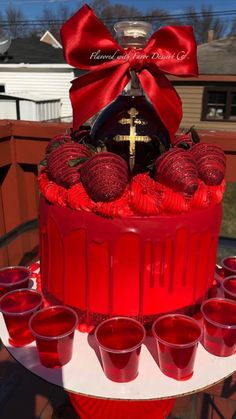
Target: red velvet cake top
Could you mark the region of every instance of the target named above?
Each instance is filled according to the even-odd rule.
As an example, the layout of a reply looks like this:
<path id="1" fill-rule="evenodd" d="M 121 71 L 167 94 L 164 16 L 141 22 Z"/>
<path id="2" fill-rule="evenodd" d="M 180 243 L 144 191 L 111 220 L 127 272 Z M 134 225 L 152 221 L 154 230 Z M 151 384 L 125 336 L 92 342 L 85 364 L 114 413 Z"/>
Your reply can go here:
<path id="1" fill-rule="evenodd" d="M 81 179 L 67 188 L 58 184 L 51 178 L 47 168 L 43 168 L 38 176 L 39 186 L 41 192 L 49 202 L 63 206 L 67 206 L 74 210 L 91 211 L 99 215 L 106 217 L 121 217 L 144 216 L 150 216 L 162 214 L 177 214 L 186 212 L 200 208 L 205 208 L 216 203 L 221 202 L 225 188 L 225 182 L 224 178 L 218 185 L 208 185 L 198 178 L 195 180 L 196 189 L 192 195 L 176 190 L 165 183 L 165 177 L 163 182 L 159 181 L 157 176 L 157 180 L 152 179 L 147 173 L 142 173 L 135 176 L 126 184 L 121 194 L 116 198 L 109 200 L 94 200 L 86 189 L 86 184 L 83 185 Z"/>

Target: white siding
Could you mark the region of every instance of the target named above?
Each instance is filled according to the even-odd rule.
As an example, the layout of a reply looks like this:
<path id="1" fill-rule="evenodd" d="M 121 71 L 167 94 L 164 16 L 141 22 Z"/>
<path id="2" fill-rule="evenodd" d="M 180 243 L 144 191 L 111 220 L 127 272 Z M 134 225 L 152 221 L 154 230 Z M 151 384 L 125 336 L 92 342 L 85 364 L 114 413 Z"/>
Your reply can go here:
<path id="1" fill-rule="evenodd" d="M 0 119 L 17 119 L 16 102 L 17 101 L 9 99 L 5 99 L 0 101 Z"/>
<path id="2" fill-rule="evenodd" d="M 73 68 L 63 69 L 46 69 L 10 68 L 0 68 L 0 80 L 1 84 L 5 85 L 5 93 L 26 92 L 37 92 L 41 94 L 45 93 L 47 96 L 52 95 L 61 99 L 61 116 L 64 117 L 72 116 L 72 111 L 69 97 L 70 81 L 74 79 Z"/>

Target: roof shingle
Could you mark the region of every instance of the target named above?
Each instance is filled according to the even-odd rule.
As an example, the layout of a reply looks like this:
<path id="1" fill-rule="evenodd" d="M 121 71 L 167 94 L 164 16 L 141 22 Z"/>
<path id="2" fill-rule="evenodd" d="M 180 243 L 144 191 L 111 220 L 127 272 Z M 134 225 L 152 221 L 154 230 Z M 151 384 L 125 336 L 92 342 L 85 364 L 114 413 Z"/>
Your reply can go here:
<path id="1" fill-rule="evenodd" d="M 13 39 L 10 47 L 7 54 L 7 60 L 4 60 L 3 63 L 10 64 L 24 63 L 27 64 L 45 64 L 49 63 L 60 64 L 65 62 L 63 54 L 63 50 L 59 48 L 55 48 L 52 46 L 45 43 L 41 42 L 39 38 L 35 36 L 27 38 L 19 38 Z"/>
<path id="2" fill-rule="evenodd" d="M 204 44 L 198 46 L 198 56 L 199 72 L 200 74 L 229 75 L 236 75 L 236 36 L 232 36 L 230 37 L 224 38 L 217 40 Z"/>

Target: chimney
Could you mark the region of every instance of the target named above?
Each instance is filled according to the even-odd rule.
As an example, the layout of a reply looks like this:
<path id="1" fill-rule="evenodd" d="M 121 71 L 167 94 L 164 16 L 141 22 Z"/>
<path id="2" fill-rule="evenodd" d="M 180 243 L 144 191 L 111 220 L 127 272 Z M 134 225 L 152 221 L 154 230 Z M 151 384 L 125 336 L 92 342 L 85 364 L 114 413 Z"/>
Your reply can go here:
<path id="1" fill-rule="evenodd" d="M 208 30 L 207 42 L 209 43 L 210 42 L 214 40 L 214 31 L 215 30 L 212 29 Z"/>

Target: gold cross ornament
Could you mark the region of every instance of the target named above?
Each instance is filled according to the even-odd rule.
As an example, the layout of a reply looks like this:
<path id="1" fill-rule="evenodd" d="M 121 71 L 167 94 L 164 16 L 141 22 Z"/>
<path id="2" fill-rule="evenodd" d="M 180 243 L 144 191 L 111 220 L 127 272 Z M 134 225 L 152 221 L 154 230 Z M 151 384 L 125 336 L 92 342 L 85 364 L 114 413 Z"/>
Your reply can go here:
<path id="1" fill-rule="evenodd" d="M 129 141 L 129 161 L 130 169 L 132 170 L 135 164 L 135 149 L 136 141 L 145 142 L 150 142 L 151 138 L 148 136 L 141 136 L 136 135 L 136 125 L 143 123 L 138 119 L 135 117 L 140 113 L 135 109 L 137 108 L 132 108 L 127 112 L 130 116 L 130 118 L 122 118 L 119 122 L 124 125 L 129 124 L 130 126 L 130 130 L 129 135 L 117 135 L 115 136 L 115 140 L 119 142 L 122 141 Z"/>

